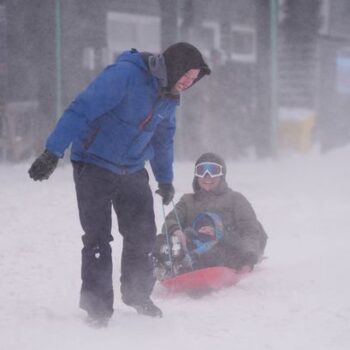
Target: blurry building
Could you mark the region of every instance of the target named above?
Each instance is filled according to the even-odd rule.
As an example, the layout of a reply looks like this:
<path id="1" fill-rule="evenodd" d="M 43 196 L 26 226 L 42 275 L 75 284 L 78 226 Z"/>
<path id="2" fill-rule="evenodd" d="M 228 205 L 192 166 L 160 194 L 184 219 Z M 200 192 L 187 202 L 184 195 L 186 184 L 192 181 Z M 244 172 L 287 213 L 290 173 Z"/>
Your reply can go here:
<path id="1" fill-rule="evenodd" d="M 4 1 L 0 1 L 0 159 L 5 159 L 5 141 L 4 134 L 5 110 L 5 106 L 7 99 L 7 47 L 6 43 L 7 27 L 5 7 Z"/>
<path id="2" fill-rule="evenodd" d="M 346 0 L 281 0 L 280 5 L 279 32 L 278 91 L 279 97 L 279 135 L 280 147 L 293 149 L 302 152 L 308 152 L 315 143 L 319 143 L 323 151 L 342 145 L 350 141 L 350 120 L 347 115 L 350 107 L 350 2 Z"/>
<path id="3" fill-rule="evenodd" d="M 62 112 L 78 92 L 123 50 L 134 47 L 142 51 L 159 52 L 170 44 L 180 40 L 190 42 L 199 47 L 212 68 L 212 75 L 196 85 L 183 95 L 178 121 L 178 131 L 176 137 L 176 158 L 193 160 L 202 152 L 209 150 L 218 152 L 231 159 L 246 155 L 253 150 L 259 155 L 269 155 L 273 152 L 274 125 L 271 60 L 276 53 L 271 45 L 273 20 L 271 4 L 279 4 L 279 78 L 279 115 L 290 117 L 309 111 L 311 116 L 317 115 L 318 134 L 321 140 L 331 139 L 346 123 L 343 111 L 347 108 L 348 43 L 348 0 L 321 1 L 320 11 L 326 17 L 319 32 L 308 32 L 308 40 L 290 41 L 291 33 L 284 25 L 282 5 L 289 0 L 101 0 L 16 0 L 0 2 L 0 158 L 19 161 L 40 152 L 49 132 Z M 324 96 L 332 96 L 332 110 L 324 104 Z M 326 80 L 329 84 L 318 84 L 319 80 Z"/>
<path id="4" fill-rule="evenodd" d="M 283 149 L 293 149 L 302 152 L 306 152 L 310 150 L 312 146 L 313 136 L 316 120 L 316 98 L 318 62 L 318 33 L 322 23 L 321 14 L 321 0 L 311 0 L 307 1 L 299 0 L 285 0 L 280 2 L 279 19 L 278 50 L 278 79 L 278 101 L 279 105 L 278 116 L 279 146 Z"/>
<path id="5" fill-rule="evenodd" d="M 317 110 L 318 116 L 317 133 L 323 152 L 350 142 L 350 120 L 349 116 L 350 106 L 350 1 L 346 0 L 323 0 L 322 9 L 322 25 L 320 29 L 319 42 L 319 60 L 317 80 Z"/>

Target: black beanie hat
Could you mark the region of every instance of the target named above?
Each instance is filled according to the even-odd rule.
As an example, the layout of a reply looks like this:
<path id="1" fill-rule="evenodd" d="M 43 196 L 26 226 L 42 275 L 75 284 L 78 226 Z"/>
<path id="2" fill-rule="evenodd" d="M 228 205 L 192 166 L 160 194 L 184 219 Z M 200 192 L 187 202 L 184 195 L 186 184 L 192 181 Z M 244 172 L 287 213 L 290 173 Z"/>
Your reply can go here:
<path id="1" fill-rule="evenodd" d="M 224 160 L 218 155 L 214 153 L 209 152 L 201 155 L 197 160 L 195 164 L 195 166 L 201 163 L 206 162 L 211 162 L 216 163 L 222 166 L 223 168 L 223 179 L 225 182 L 227 167 L 226 169 L 226 164 Z M 198 180 L 196 176 L 194 176 L 193 183 L 193 188 L 195 192 L 199 190 Z"/>
<path id="2" fill-rule="evenodd" d="M 170 46 L 165 50 L 163 54 L 167 70 L 167 75 L 168 81 L 167 90 L 171 90 L 178 80 L 187 72 L 191 69 L 200 69 L 200 72 L 197 78 L 194 82 L 195 83 L 205 75 L 209 75 L 211 71 L 208 66 L 205 62 L 199 50 L 194 46 L 188 43 L 183 42 L 179 42 Z"/>

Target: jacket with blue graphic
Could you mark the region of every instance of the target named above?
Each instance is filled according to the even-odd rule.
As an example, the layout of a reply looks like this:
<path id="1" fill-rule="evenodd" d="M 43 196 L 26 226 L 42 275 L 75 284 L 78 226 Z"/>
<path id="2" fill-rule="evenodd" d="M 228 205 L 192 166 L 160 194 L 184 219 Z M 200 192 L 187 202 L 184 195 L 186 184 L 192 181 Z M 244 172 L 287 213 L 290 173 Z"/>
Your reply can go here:
<path id="1" fill-rule="evenodd" d="M 175 112 L 178 101 L 174 98 L 161 95 L 159 81 L 150 72 L 138 51 L 132 49 L 121 54 L 115 63 L 109 66 L 81 93 L 75 99 L 65 111 L 47 141 L 46 149 L 62 158 L 65 151 L 72 143 L 71 152 L 71 160 L 93 164 L 119 174 L 133 173 L 143 168 L 147 160 L 151 160 L 151 166 L 158 183 L 171 183 L 173 179 L 173 144 L 176 125 L 175 120 Z"/>

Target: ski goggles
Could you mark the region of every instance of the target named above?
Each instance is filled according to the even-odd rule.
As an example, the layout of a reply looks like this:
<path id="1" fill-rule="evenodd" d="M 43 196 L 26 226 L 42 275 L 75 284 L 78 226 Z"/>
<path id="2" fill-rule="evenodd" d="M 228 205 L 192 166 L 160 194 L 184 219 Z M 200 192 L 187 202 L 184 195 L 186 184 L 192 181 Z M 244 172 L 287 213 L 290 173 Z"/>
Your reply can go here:
<path id="1" fill-rule="evenodd" d="M 195 166 L 195 176 L 197 177 L 204 178 L 207 173 L 210 177 L 218 177 L 224 175 L 223 172 L 223 167 L 219 164 L 212 162 L 202 162 L 204 163 L 200 163 Z"/>

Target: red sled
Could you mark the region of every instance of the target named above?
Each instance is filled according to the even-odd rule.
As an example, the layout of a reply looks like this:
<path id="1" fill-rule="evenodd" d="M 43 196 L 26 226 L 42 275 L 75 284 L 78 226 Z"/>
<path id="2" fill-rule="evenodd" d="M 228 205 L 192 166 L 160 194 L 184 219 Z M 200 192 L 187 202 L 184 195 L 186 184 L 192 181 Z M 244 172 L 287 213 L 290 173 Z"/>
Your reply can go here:
<path id="1" fill-rule="evenodd" d="M 192 294 L 198 292 L 214 291 L 226 287 L 232 286 L 238 283 L 241 278 L 248 270 L 243 268 L 240 272 L 227 267 L 220 266 L 216 267 L 211 267 L 192 271 L 170 278 L 165 279 L 161 282 L 163 286 L 165 286 L 168 291 L 174 293 L 187 293 Z"/>

